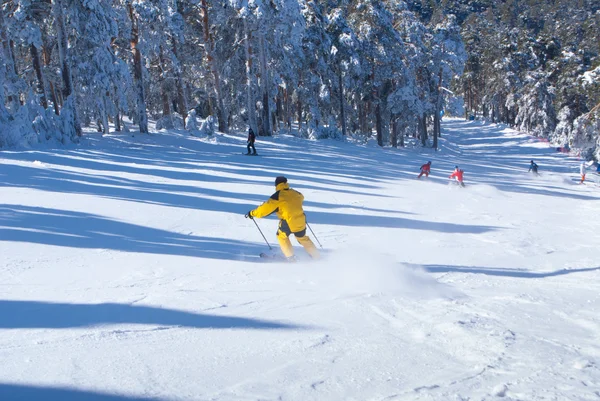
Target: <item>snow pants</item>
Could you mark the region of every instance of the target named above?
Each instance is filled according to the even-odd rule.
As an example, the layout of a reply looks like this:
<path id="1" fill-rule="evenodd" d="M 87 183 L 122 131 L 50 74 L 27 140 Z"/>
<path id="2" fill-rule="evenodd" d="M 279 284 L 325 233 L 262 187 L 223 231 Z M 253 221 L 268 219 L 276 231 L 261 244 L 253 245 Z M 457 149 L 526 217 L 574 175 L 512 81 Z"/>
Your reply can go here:
<path id="1" fill-rule="evenodd" d="M 277 238 L 281 249 L 285 257 L 288 258 L 294 256 L 293 248 L 289 238 L 289 236 L 293 233 L 297 240 L 304 248 L 309 255 L 314 259 L 318 259 L 320 255 L 316 247 L 310 238 L 306 234 L 306 228 L 300 231 L 292 233 L 289 226 L 285 220 L 280 220 L 279 227 L 277 233 Z"/>
<path id="2" fill-rule="evenodd" d="M 462 187 L 465 187 L 465 185 L 463 181 L 458 179 L 458 177 L 455 177 L 454 179 L 456 183 Z"/>

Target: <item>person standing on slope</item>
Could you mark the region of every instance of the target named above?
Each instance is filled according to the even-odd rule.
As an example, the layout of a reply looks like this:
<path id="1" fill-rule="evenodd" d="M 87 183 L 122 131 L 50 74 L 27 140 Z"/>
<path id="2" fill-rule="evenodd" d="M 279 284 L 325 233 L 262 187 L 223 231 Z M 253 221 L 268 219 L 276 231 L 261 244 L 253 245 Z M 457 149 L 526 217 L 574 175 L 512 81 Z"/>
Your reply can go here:
<path id="1" fill-rule="evenodd" d="M 458 168 L 458 166 L 455 166 L 455 170 L 454 171 L 449 177 L 451 179 L 453 179 L 454 178 L 459 185 L 463 187 L 465 186 L 464 182 L 463 181 L 464 170 Z"/>
<path id="2" fill-rule="evenodd" d="M 418 177 L 416 178 L 420 179 L 422 175 L 428 176 L 430 172 L 431 165 L 431 161 L 426 162 L 428 163 L 422 165 L 420 168 L 421 171 Z"/>
<path id="3" fill-rule="evenodd" d="M 586 174 L 586 166 L 587 168 L 585 161 L 582 161 L 580 165 L 580 171 L 581 179 L 580 184 L 583 184 L 585 180 Z"/>
<path id="4" fill-rule="evenodd" d="M 534 171 L 533 172 L 534 174 L 539 175 L 538 172 L 538 166 L 532 159 L 530 162 L 530 166 L 528 172 Z"/>
<path id="5" fill-rule="evenodd" d="M 294 250 L 290 241 L 289 236 L 293 234 L 299 242 L 313 259 L 318 259 L 320 255 L 315 245 L 306 234 L 306 217 L 303 210 L 303 205 L 304 196 L 299 192 L 290 188 L 286 177 L 282 176 L 278 176 L 275 180 L 276 192 L 265 202 L 255 209 L 248 212 L 244 217 L 252 219 L 265 217 L 275 212 L 280 220 L 277 233 L 277 237 L 281 250 L 288 261 L 295 262 Z"/>
<path id="6" fill-rule="evenodd" d="M 249 130 L 247 142 L 247 151 L 246 155 L 257 155 L 257 154 L 254 143 L 256 138 L 252 128 L 249 128 Z M 249 152 L 252 147 L 253 153 Z"/>

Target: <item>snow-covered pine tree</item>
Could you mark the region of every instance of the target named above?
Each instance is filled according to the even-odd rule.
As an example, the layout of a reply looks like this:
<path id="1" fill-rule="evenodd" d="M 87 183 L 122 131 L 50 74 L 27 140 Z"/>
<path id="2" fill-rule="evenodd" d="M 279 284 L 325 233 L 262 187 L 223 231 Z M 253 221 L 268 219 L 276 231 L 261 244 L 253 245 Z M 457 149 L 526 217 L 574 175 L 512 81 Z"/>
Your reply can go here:
<path id="1" fill-rule="evenodd" d="M 441 23 L 437 24 L 434 28 L 430 51 L 432 56 L 432 66 L 431 71 L 437 72 L 437 82 L 434 90 L 435 96 L 435 106 L 433 114 L 434 119 L 433 148 L 437 148 L 438 138 L 440 135 L 440 121 L 444 95 L 443 88 L 449 87 L 452 81 L 462 75 L 467 56 L 455 15 L 450 14 L 445 17 Z"/>
<path id="2" fill-rule="evenodd" d="M 126 19 L 124 8 L 112 8 L 112 2 L 105 0 L 89 0 L 85 1 L 73 0 L 68 10 L 70 30 L 78 32 L 71 40 L 71 52 L 77 66 L 77 73 L 74 77 L 74 85 L 77 89 L 78 108 L 87 121 L 96 121 L 100 130 L 105 134 L 109 134 L 109 119 L 117 122 L 120 111 L 118 105 L 126 106 L 125 97 L 122 93 L 123 89 L 131 86 L 130 76 L 125 62 L 116 56 L 113 40 L 119 36 L 119 23 Z"/>
<path id="3" fill-rule="evenodd" d="M 397 66 L 393 91 L 388 98 L 388 102 L 392 116 L 392 128 L 391 145 L 394 147 L 398 146 L 398 139 L 402 148 L 404 145 L 404 138 L 407 131 L 416 132 L 418 116 L 424 115 L 424 105 L 419 95 L 421 91 L 417 78 L 417 72 L 427 61 L 425 39 L 427 32 L 425 25 L 420 22 L 414 13 L 410 11 L 403 5 L 399 5 L 394 13 L 394 27 L 398 32 L 404 44 L 404 54 L 402 58 L 402 63 Z"/>
<path id="4" fill-rule="evenodd" d="M 355 33 L 348 25 L 342 9 L 336 8 L 329 14 L 328 21 L 327 32 L 331 40 L 331 47 L 328 56 L 329 61 L 328 64 L 332 71 L 329 75 L 334 79 L 330 84 L 337 94 L 339 112 L 338 117 L 340 124 L 342 135 L 347 135 L 346 99 L 347 95 L 346 87 L 350 85 L 352 81 L 351 77 L 355 77 L 361 74 L 360 58 L 358 53 L 359 49 L 359 41 Z"/>
<path id="5" fill-rule="evenodd" d="M 522 95 L 518 101 L 519 111 L 515 122 L 519 130 L 530 133 L 538 137 L 544 138 L 548 138 L 554 130 L 556 126 L 556 117 L 553 104 L 553 94 L 554 90 L 543 73 L 532 73 L 529 78 L 528 82 Z"/>
<path id="6" fill-rule="evenodd" d="M 133 71 L 135 99 L 135 108 L 136 112 L 134 118 L 139 126 L 140 133 L 148 133 L 148 122 L 146 102 L 146 97 L 144 85 L 144 63 L 140 47 L 140 18 L 139 11 L 145 11 L 142 4 L 130 0 L 126 0 L 125 5 L 126 6 L 130 21 L 129 41 L 133 58 Z"/>
<path id="7" fill-rule="evenodd" d="M 72 61 L 69 43 L 69 37 L 65 22 L 65 15 L 66 8 L 63 3 L 63 0 L 53 0 L 53 11 L 55 27 L 57 35 L 58 50 L 63 86 L 62 90 L 65 101 L 61 114 L 61 118 L 65 123 L 64 128 L 72 124 L 72 128 L 65 131 L 76 135 L 69 135 L 71 140 L 75 141 L 76 137 L 80 137 L 82 134 L 80 119 L 74 91 L 72 69 Z"/>
<path id="8" fill-rule="evenodd" d="M 208 97 L 208 101 L 211 106 L 211 110 L 215 113 L 217 118 L 219 131 L 224 132 L 228 131 L 227 117 L 228 113 L 225 107 L 223 89 L 221 69 L 223 69 L 223 64 L 216 49 L 218 41 L 213 32 L 217 31 L 219 26 L 223 27 L 218 21 L 225 20 L 226 10 L 223 6 L 222 2 L 216 1 L 201 0 L 200 4 L 202 19 L 201 27 L 204 55 L 207 68 L 212 77 L 212 87 L 208 90 L 215 95 Z"/>
<path id="9" fill-rule="evenodd" d="M 398 2 L 385 3 L 380 1 L 370 0 L 359 1 L 349 16 L 348 20 L 361 44 L 361 51 L 363 58 L 363 65 L 370 73 L 370 77 L 365 83 L 375 106 L 374 113 L 377 137 L 377 141 L 380 146 L 384 146 L 384 143 L 389 143 L 389 124 L 391 117 L 388 102 L 388 96 L 392 93 L 394 86 L 394 76 L 396 72 L 401 73 L 404 53 L 404 47 L 402 39 L 394 26 L 394 17 L 388 6 L 392 9 L 398 6 Z"/>

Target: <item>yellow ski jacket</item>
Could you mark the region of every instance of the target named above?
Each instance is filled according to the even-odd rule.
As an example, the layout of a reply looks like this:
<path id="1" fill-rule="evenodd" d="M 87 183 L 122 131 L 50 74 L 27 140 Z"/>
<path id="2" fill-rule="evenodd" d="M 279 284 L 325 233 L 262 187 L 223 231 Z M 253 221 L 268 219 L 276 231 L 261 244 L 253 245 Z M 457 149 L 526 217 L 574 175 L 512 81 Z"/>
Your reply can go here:
<path id="1" fill-rule="evenodd" d="M 302 205 L 304 197 L 300 192 L 289 188 L 289 183 L 281 183 L 276 186 L 276 191 L 268 200 L 258 207 L 249 213 L 253 217 L 262 218 L 276 212 L 279 219 L 286 221 L 292 233 L 299 232 L 306 229 L 306 220 Z"/>

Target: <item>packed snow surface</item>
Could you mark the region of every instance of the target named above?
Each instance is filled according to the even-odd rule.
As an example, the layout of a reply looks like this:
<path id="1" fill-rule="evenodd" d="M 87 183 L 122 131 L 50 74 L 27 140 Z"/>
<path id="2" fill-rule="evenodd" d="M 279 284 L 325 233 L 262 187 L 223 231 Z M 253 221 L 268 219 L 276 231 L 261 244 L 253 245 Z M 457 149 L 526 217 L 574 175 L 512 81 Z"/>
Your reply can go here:
<path id="1" fill-rule="evenodd" d="M 288 136 L 257 139 L 258 157 L 245 156 L 244 133 L 199 138 L 172 131 L 149 135 L 116 134 L 102 137 L 91 134 L 77 147 L 0 152 L 0 401 L 39 400 L 49 401 L 230 400 L 598 400 L 600 396 L 600 197 L 597 174 L 590 172 L 586 184 L 577 185 L 579 160 L 505 127 L 473 121 L 446 120 L 439 152 L 412 146 L 400 150 L 335 140 L 310 141 Z M 323 244 L 322 260 L 312 262 L 293 239 L 299 264 L 271 263 L 257 255 L 269 249 L 253 221 L 243 215 L 271 196 L 277 175 L 286 175 L 291 186 L 304 194 L 311 237 Z M 277 219 L 255 220 L 275 251 Z M 448 176 L 456 164 L 465 171 L 466 189 L 448 183 Z M 420 164 L 432 160 L 431 177 L 417 180 Z M 540 166 L 539 177 L 526 172 L 531 158 Z"/>

